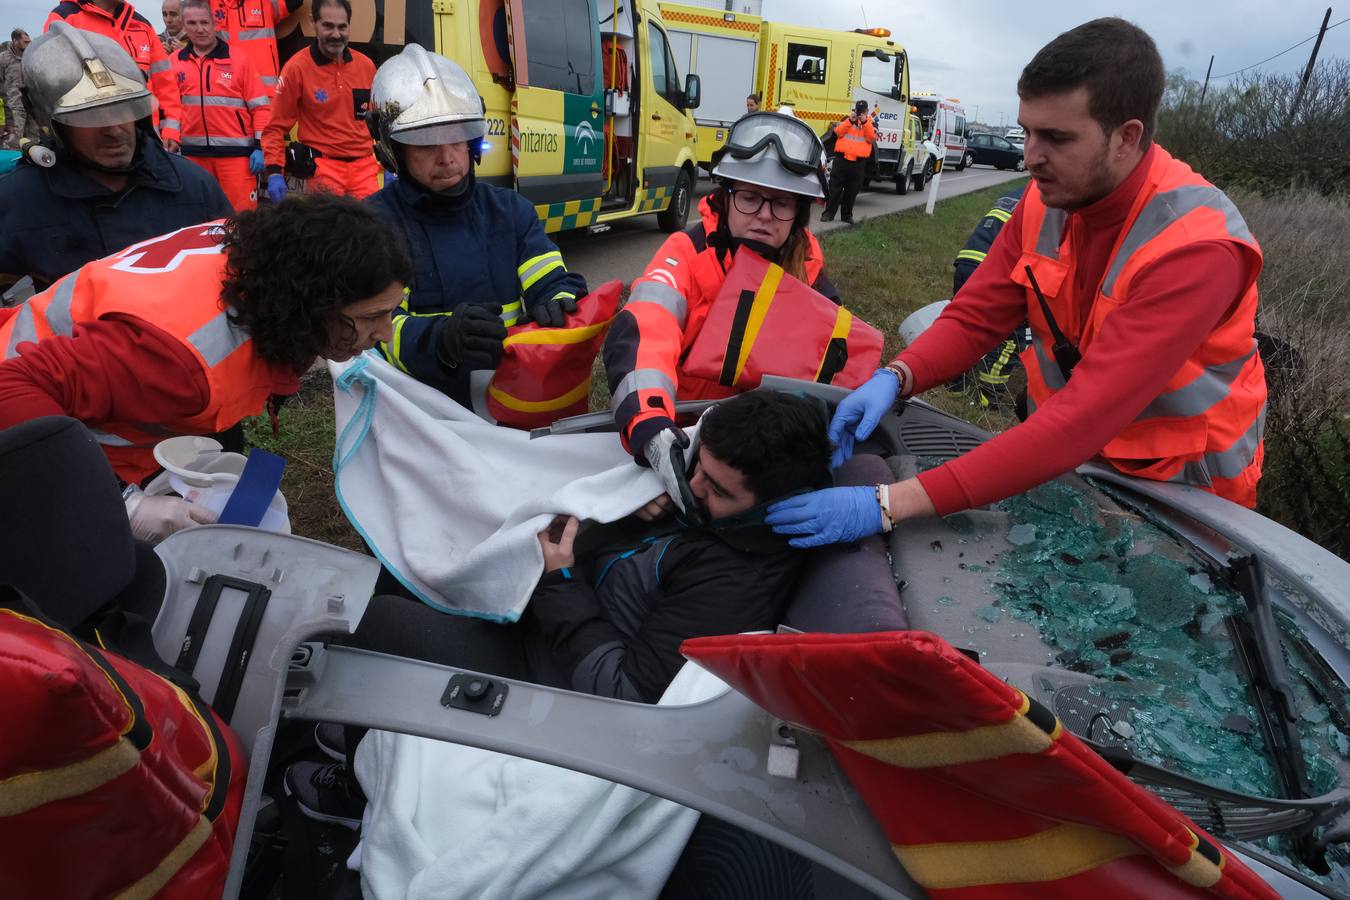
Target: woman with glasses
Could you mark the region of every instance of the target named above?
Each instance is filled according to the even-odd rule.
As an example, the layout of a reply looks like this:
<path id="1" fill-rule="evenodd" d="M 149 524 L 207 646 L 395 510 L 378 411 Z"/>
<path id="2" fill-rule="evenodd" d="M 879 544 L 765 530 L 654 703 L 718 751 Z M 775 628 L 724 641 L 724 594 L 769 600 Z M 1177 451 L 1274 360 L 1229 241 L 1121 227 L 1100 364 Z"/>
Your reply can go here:
<path id="1" fill-rule="evenodd" d="M 701 222 L 667 239 L 632 288 L 628 303 L 616 318 L 605 343 L 603 355 L 616 419 L 624 444 L 641 464 L 651 464 L 666 478 L 671 443 L 683 444 L 684 436 L 674 423 L 675 400 L 723 398 L 737 390 L 682 372 L 682 356 L 703 325 L 740 247 L 751 249 L 837 304 L 838 292 L 826 276 L 820 245 L 808 229 L 810 206 L 825 197 L 827 185 L 821 141 L 807 124 L 788 114 L 757 111 L 736 121 L 725 146 L 714 155 L 715 191 L 700 202 Z"/>

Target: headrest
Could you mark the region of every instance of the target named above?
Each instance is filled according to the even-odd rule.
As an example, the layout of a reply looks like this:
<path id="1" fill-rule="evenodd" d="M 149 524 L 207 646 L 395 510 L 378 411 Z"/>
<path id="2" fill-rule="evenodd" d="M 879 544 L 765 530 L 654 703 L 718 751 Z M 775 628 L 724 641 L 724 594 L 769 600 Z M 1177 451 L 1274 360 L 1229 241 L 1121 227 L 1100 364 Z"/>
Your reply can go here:
<path id="1" fill-rule="evenodd" d="M 49 415 L 0 431 L 0 507 L 10 525 L 6 528 L 4 553 L 0 555 L 0 584 L 11 584 L 27 595 L 47 617 L 68 628 L 74 628 L 127 587 L 136 573 L 136 552 L 117 480 L 108 461 L 88 429 L 76 419 Z"/>

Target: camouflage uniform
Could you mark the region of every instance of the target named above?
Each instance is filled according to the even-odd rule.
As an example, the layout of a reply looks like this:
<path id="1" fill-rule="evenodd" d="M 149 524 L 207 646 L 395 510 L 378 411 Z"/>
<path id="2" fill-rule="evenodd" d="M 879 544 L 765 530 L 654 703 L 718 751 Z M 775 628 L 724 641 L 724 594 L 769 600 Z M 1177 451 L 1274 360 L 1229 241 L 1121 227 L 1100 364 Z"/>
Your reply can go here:
<path id="1" fill-rule="evenodd" d="M 6 43 L 0 54 L 0 78 L 3 78 L 3 88 L 6 111 L 7 132 L 5 146 L 10 149 L 17 149 L 21 137 L 37 139 L 39 135 L 38 124 L 28 109 L 21 92 L 24 85 L 21 63 L 22 56 L 15 53 L 11 44 Z"/>

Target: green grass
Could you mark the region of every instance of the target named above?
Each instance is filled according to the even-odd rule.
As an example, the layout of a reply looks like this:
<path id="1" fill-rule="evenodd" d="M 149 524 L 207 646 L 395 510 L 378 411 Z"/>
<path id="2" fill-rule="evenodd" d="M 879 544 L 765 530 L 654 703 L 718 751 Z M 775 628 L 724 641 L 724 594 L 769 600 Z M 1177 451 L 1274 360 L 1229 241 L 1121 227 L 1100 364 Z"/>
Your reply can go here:
<path id="1" fill-rule="evenodd" d="M 932 218 L 919 209 L 869 220 L 855 227 L 833 231 L 821 237 L 828 269 L 849 309 L 886 334 L 886 360 L 900 349 L 897 326 L 908 314 L 933 301 L 950 297 L 953 259 L 975 225 L 998 197 L 1015 186 L 1015 181 L 941 202 Z M 289 505 L 292 529 L 296 534 L 364 552 L 364 545 L 338 506 L 333 489 L 332 460 L 335 432 L 331 380 L 322 368 L 305 376 L 300 392 L 285 403 L 279 416 L 280 433 L 274 437 L 268 417 L 260 415 L 245 424 L 248 443 L 284 456 L 289 463 L 281 486 Z M 925 397 L 948 411 L 996 431 L 1012 422 L 1010 416 L 979 406 L 973 394 L 954 394 L 939 388 Z M 597 360 L 593 379 L 591 409 L 604 409 L 609 399 L 602 368 Z"/>

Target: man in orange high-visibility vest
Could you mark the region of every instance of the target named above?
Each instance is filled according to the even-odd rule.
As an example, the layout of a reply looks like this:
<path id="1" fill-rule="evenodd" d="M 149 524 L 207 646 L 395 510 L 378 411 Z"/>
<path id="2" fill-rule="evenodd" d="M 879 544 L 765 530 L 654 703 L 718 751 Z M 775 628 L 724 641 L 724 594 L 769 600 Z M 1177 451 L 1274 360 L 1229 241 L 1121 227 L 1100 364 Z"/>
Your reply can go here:
<path id="1" fill-rule="evenodd" d="M 821 217 L 822 221 L 832 221 L 838 211 L 844 223 L 852 224 L 854 202 L 860 190 L 876 138 L 876 129 L 868 110 L 867 100 L 858 100 L 850 116 L 840 121 L 833 129 L 836 137 L 826 209 Z"/>
<path id="2" fill-rule="evenodd" d="M 1253 508 L 1261 470 L 1266 397 L 1265 373 L 1254 336 L 1261 251 L 1239 212 L 1224 193 L 1151 140 L 1165 79 L 1161 58 L 1149 35 L 1122 19 L 1104 17 L 1057 36 L 1032 59 L 1019 78 L 1020 122 L 1027 132 L 1025 159 L 1033 182 L 981 265 L 930 329 L 840 405 L 830 429 L 842 459 L 900 398 L 945 382 L 981 358 L 1025 318 L 1034 340 L 1021 357 L 1028 373 L 1029 419 L 956 459 L 885 489 L 833 489 L 782 503 L 769 516 L 770 524 L 807 546 L 883 531 L 899 520 L 984 506 L 1048 481 L 1095 457 L 1128 476 L 1187 484 Z"/>

